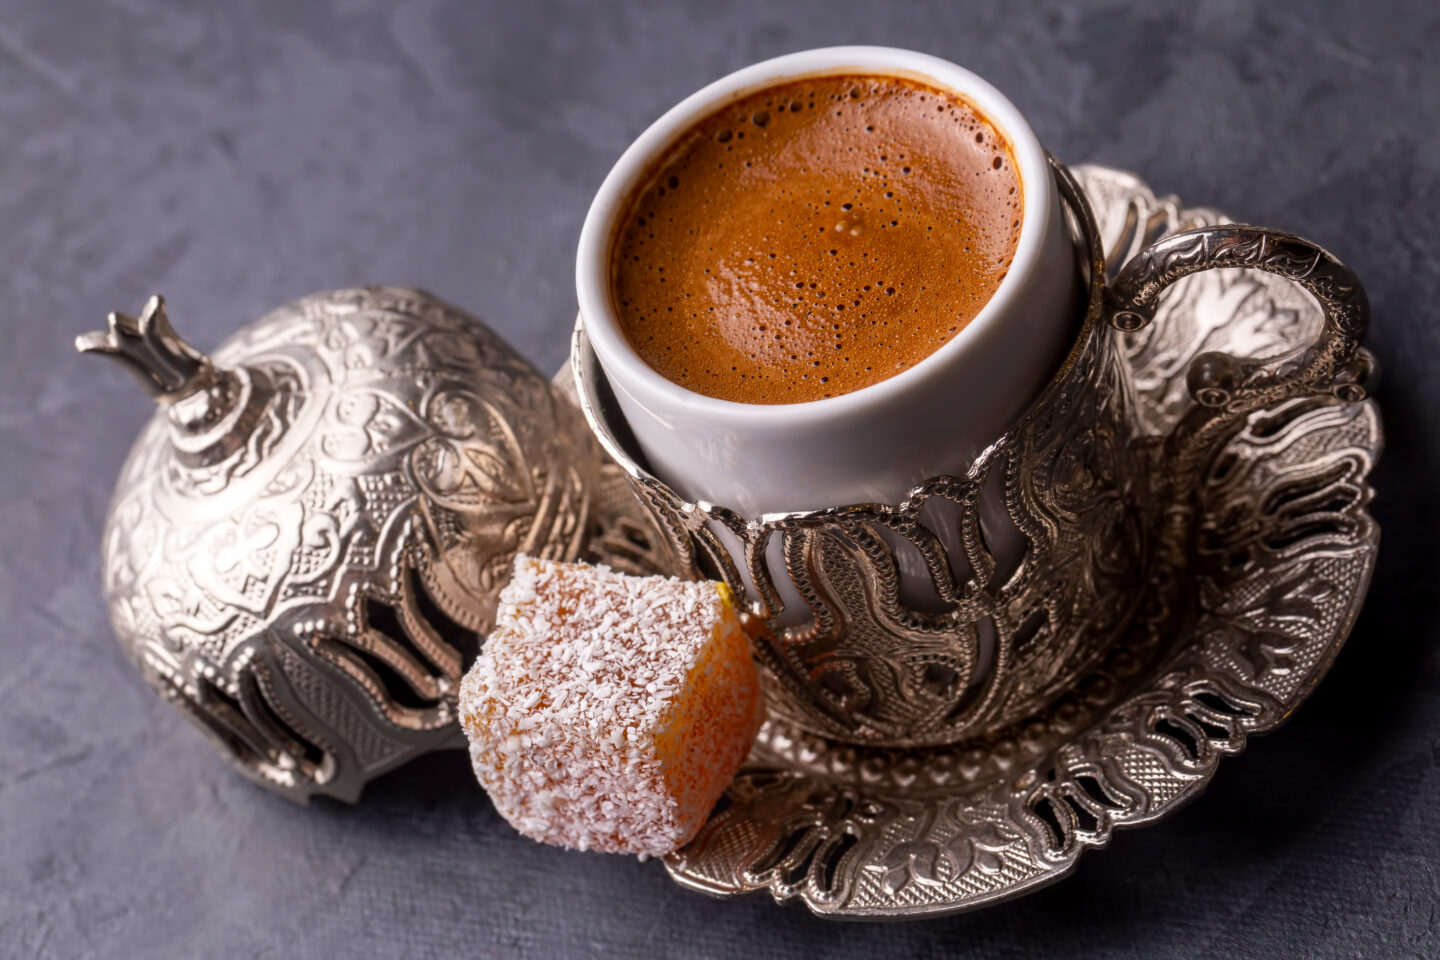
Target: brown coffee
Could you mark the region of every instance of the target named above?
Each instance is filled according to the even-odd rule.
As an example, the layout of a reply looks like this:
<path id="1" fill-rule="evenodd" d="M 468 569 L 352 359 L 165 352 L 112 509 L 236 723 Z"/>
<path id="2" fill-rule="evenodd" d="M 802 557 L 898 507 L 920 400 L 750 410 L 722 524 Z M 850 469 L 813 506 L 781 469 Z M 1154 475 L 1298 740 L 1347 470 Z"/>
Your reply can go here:
<path id="1" fill-rule="evenodd" d="M 836 396 L 874 384 L 917 364 L 965 328 L 994 293 L 1015 255 L 1023 206 L 1019 175 L 1008 143 L 976 108 L 956 96 L 904 78 L 870 75 L 835 75 L 790 81 L 743 97 L 703 119 L 678 139 L 636 189 L 612 242 L 612 297 L 625 336 L 647 364 L 671 381 L 701 394 L 744 403 L 792 403 Z"/>

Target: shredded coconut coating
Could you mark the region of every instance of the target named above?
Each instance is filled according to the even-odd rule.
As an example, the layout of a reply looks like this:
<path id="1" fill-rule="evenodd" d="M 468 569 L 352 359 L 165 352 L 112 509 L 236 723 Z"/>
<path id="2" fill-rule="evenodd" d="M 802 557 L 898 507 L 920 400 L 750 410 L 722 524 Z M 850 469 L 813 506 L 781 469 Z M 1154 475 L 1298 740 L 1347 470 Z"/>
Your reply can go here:
<path id="1" fill-rule="evenodd" d="M 601 566 L 562 563 L 521 555 L 516 558 L 512 579 L 500 595 L 496 627 L 460 687 L 460 713 L 476 775 L 502 816 L 526 837 L 567 848 L 659 856 L 674 851 L 695 835 L 747 754 L 762 719 L 763 706 L 757 673 L 730 594 L 723 584 L 625 575 Z"/>

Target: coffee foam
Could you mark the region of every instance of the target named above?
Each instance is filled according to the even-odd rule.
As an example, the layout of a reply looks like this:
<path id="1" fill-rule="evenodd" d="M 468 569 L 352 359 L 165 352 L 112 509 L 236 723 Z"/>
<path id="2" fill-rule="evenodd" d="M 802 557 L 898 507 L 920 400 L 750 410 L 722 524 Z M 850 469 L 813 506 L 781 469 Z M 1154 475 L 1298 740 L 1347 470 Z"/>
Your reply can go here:
<path id="1" fill-rule="evenodd" d="M 791 403 L 840 395 L 886 379 L 924 359 L 963 329 L 994 293 L 1014 257 L 1024 204 L 1010 147 L 986 119 L 964 100 L 907 79 L 864 75 L 819 77 L 790 82 L 747 95 L 695 124 L 652 169 L 634 194 L 612 244 L 612 288 L 615 309 L 628 339 L 647 364 L 675 383 L 708 396 L 748 403 Z"/>

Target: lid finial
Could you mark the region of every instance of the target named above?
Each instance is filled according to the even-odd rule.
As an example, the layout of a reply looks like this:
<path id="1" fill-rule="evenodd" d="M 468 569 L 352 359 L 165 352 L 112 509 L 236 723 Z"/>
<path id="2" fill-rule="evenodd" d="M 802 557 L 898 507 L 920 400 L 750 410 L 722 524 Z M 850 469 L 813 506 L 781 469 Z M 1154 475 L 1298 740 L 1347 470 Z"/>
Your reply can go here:
<path id="1" fill-rule="evenodd" d="M 110 356 L 123 365 L 138 380 L 149 395 L 158 401 L 168 403 L 185 398 L 211 383 L 214 372 L 208 357 L 178 336 L 169 323 L 163 297 L 154 294 L 148 301 L 138 318 L 117 312 L 108 314 L 108 330 L 88 333 L 75 338 L 76 349 L 82 353 L 97 353 Z"/>

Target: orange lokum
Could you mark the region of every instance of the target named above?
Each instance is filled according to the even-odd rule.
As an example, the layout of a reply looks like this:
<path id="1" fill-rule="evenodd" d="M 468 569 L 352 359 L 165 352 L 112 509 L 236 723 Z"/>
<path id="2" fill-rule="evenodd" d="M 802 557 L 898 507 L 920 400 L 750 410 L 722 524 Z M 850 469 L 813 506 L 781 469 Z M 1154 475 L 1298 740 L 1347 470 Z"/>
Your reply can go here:
<path id="1" fill-rule="evenodd" d="M 693 837 L 745 757 L 760 723 L 763 708 L 757 673 L 729 591 L 723 584 L 625 575 L 601 566 L 563 563 L 519 555 L 511 581 L 501 593 L 496 626 L 461 686 L 460 713 L 476 774 L 502 816 L 527 837 L 570 848 L 647 855 L 669 854 Z"/>

